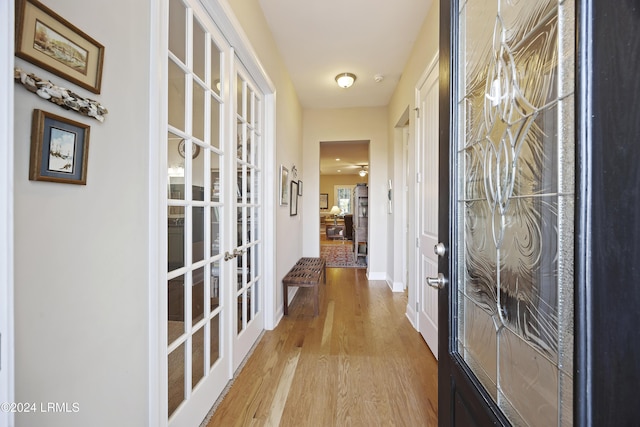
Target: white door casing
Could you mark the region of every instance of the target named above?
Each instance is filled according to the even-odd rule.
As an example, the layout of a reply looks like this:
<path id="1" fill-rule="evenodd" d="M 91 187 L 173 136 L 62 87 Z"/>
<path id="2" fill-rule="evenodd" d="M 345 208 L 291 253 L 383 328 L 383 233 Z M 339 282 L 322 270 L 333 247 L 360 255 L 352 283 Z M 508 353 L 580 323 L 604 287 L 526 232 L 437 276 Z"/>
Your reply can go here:
<path id="1" fill-rule="evenodd" d="M 0 181 L 0 360 L 0 403 L 9 403 L 14 401 L 14 355 L 13 324 L 13 184 L 13 116 L 14 100 L 13 95 L 14 85 L 13 81 L 14 35 L 14 1 L 1 2 L 0 9 L 0 26 L 2 34 L 0 38 L 0 82 L 2 97 L 0 104 L 0 163 L 2 163 Z M 0 426 L 14 426 L 14 418 L 12 412 L 4 409 L 0 411 Z"/>
<path id="2" fill-rule="evenodd" d="M 427 285 L 426 277 L 436 277 L 438 273 L 438 258 L 433 249 L 438 241 L 438 108 L 439 104 L 438 95 L 438 63 L 435 59 L 427 70 L 426 76 L 418 87 L 416 104 L 418 109 L 416 153 L 417 189 L 418 196 L 416 229 L 418 237 L 416 262 L 417 274 L 418 329 L 436 358 L 438 357 L 438 290 Z"/>

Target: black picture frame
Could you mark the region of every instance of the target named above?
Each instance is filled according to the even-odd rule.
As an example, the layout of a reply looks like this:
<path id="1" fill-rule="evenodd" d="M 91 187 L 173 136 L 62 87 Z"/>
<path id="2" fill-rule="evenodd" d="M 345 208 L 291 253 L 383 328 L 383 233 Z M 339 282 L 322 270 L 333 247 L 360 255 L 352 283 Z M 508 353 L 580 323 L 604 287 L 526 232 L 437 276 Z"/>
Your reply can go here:
<path id="1" fill-rule="evenodd" d="M 320 193 L 320 209 L 324 209 L 324 210 L 328 209 L 328 193 Z"/>
<path id="2" fill-rule="evenodd" d="M 298 181 L 296 181 L 292 180 L 290 184 L 291 188 L 290 189 L 290 216 L 294 216 L 297 215 L 298 211 Z"/>

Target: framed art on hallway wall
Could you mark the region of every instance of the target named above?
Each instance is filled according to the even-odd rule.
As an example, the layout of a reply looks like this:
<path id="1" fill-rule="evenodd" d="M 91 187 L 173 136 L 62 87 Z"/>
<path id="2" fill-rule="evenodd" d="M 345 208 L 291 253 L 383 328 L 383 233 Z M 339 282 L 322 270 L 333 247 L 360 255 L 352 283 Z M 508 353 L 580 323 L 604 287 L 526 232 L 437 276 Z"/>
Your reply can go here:
<path id="1" fill-rule="evenodd" d="M 279 190 L 280 202 L 280 206 L 284 206 L 288 205 L 289 201 L 289 178 L 288 180 L 289 173 L 288 169 L 282 165 L 280 167 Z"/>
<path id="2" fill-rule="evenodd" d="M 320 196 L 320 209 L 328 209 L 328 193 L 321 193 Z"/>
<path id="3" fill-rule="evenodd" d="M 19 0 L 16 4 L 16 55 L 30 62 L 96 94 L 100 94 L 104 52 L 104 46 L 56 13 L 36 0 Z"/>
<path id="4" fill-rule="evenodd" d="M 297 215 L 298 211 L 298 181 L 291 180 L 291 187 L 290 196 L 291 200 L 290 205 L 290 216 L 294 216 Z"/>
<path id="5" fill-rule="evenodd" d="M 50 113 L 37 109 L 33 111 L 32 126 L 32 135 L 29 174 L 29 180 L 86 185 L 90 126 Z"/>

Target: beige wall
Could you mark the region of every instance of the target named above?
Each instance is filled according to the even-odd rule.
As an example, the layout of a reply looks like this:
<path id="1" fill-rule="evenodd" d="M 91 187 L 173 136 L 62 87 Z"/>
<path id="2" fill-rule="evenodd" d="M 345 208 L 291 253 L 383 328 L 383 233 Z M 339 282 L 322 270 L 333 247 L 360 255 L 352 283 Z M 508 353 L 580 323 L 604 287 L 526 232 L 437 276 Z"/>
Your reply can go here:
<path id="1" fill-rule="evenodd" d="M 106 47 L 101 94 L 93 94 L 16 57 L 16 65 L 102 103 L 109 110 L 104 123 L 63 109 L 32 94 L 19 85 L 15 86 L 14 126 L 15 244 L 15 373 L 17 402 L 78 402 L 79 413 L 16 413 L 16 426 L 85 426 L 148 425 L 149 383 L 149 263 L 148 259 L 149 223 L 149 79 L 150 19 L 151 1 L 112 0 L 107 7 L 98 3 L 79 0 L 43 0 L 44 4 L 86 32 Z M 91 125 L 86 186 L 30 181 L 28 171 L 30 148 L 31 114 L 34 109 L 40 109 Z"/>
<path id="2" fill-rule="evenodd" d="M 335 204 L 334 199 L 335 198 L 334 191 L 334 186 L 339 185 L 355 185 L 359 183 L 368 183 L 368 176 L 362 177 L 352 174 L 350 175 L 320 175 L 320 193 L 324 193 L 328 194 L 328 211 Z"/>

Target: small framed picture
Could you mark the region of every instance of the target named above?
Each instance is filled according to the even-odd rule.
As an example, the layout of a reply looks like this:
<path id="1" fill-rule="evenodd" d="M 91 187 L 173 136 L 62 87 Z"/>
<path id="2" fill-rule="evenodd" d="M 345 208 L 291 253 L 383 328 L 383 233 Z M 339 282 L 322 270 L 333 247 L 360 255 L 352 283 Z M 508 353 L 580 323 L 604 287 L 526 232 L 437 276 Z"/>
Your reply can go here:
<path id="1" fill-rule="evenodd" d="M 284 206 L 288 205 L 289 201 L 289 180 L 288 178 L 289 174 L 289 170 L 281 164 L 280 168 L 279 189 L 280 202 L 280 206 Z"/>
<path id="2" fill-rule="evenodd" d="M 17 0 L 16 5 L 16 40 L 15 51 L 16 55 L 94 93 L 100 93 L 104 52 L 104 47 L 99 43 L 50 9 L 36 0 Z"/>
<path id="3" fill-rule="evenodd" d="M 303 194 L 303 184 L 301 180 L 298 180 L 298 196 L 302 196 Z"/>
<path id="4" fill-rule="evenodd" d="M 31 146 L 29 176 L 30 180 L 86 185 L 90 126 L 37 109 L 33 113 L 32 123 Z"/>
<path id="5" fill-rule="evenodd" d="M 290 204 L 290 216 L 293 216 L 297 215 L 298 211 L 298 181 L 292 180 L 290 186 L 291 184 L 290 199 L 291 197 Z"/>
<path id="6" fill-rule="evenodd" d="M 321 193 L 320 196 L 320 209 L 328 209 L 328 193 Z"/>

